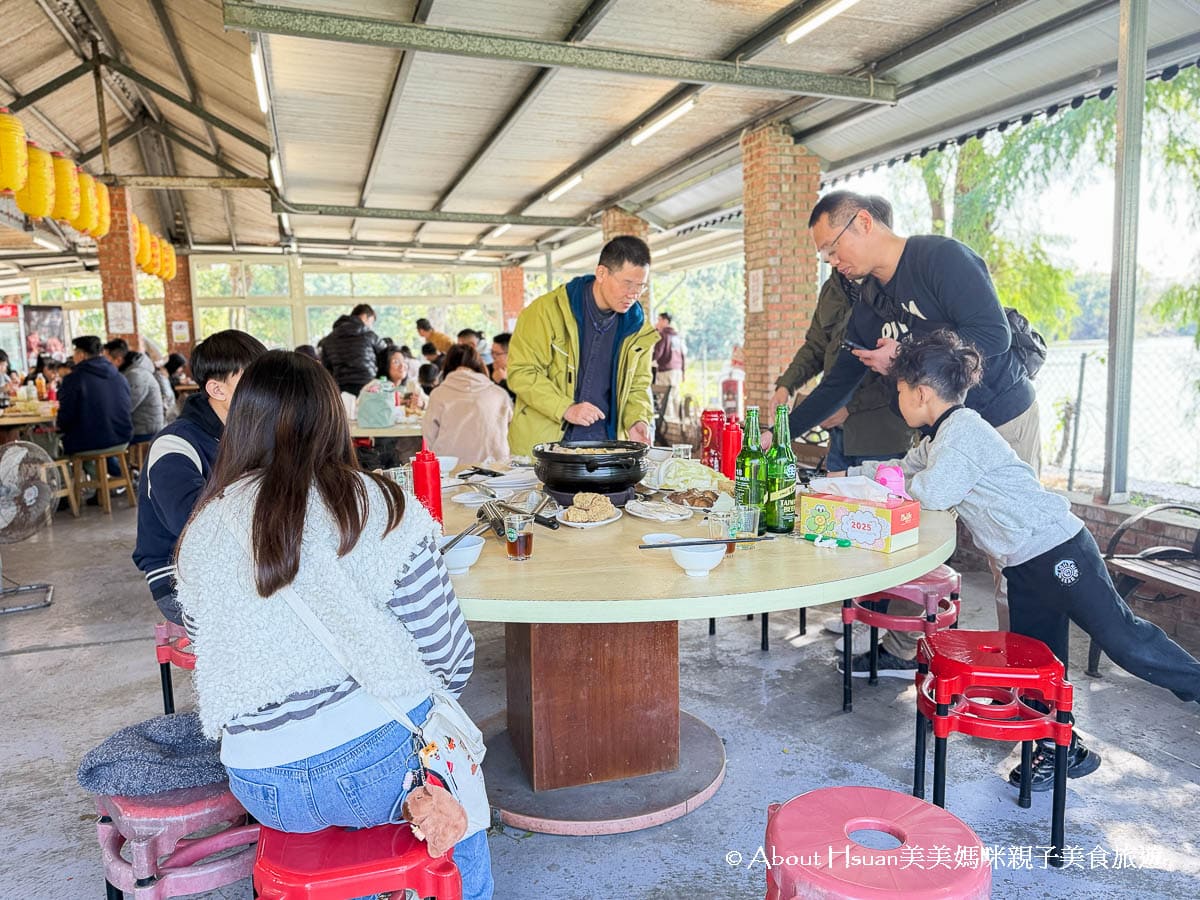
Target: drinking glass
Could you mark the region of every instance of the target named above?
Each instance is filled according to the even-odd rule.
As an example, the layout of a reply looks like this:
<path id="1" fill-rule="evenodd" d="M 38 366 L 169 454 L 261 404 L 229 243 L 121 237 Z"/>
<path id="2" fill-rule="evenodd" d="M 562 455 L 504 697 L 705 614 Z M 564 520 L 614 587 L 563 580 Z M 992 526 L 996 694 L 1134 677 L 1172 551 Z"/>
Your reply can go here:
<path id="1" fill-rule="evenodd" d="M 384 470 L 383 475 L 399 484 L 406 493 L 413 493 L 413 488 L 412 471 L 410 466 L 400 466 Z"/>
<path id="2" fill-rule="evenodd" d="M 759 526 L 761 511 L 757 506 L 737 506 L 735 512 L 738 538 L 752 538 L 759 536 Z M 745 551 L 753 548 L 753 544 L 736 545 Z"/>
<path id="3" fill-rule="evenodd" d="M 710 539 L 738 538 L 741 528 L 741 517 L 736 510 L 711 512 L 708 516 L 709 534 Z M 726 555 L 733 553 L 737 545 L 733 543 L 726 543 Z"/>
<path id="4" fill-rule="evenodd" d="M 524 514 L 509 514 L 504 517 L 504 526 L 508 556 L 510 560 L 521 561 L 526 560 L 532 556 L 533 538 L 532 528 L 533 520 L 532 515 Z"/>
<path id="5" fill-rule="evenodd" d="M 671 450 L 673 458 L 690 459 L 692 454 L 692 445 L 685 443 L 672 444 Z"/>

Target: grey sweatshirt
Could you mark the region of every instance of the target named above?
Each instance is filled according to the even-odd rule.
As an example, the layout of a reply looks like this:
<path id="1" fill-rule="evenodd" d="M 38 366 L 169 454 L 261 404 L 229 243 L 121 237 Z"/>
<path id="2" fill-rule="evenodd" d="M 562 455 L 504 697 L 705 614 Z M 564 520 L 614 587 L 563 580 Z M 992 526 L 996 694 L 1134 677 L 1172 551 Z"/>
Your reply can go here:
<path id="1" fill-rule="evenodd" d="M 1084 522 L 1071 513 L 1067 499 L 1044 488 L 1030 466 L 1019 459 L 999 433 L 973 410 L 958 408 L 943 419 L 933 435 L 926 437 L 902 459 L 889 461 L 902 467 L 910 494 L 925 507 L 934 510 L 954 509 L 966 524 L 978 548 L 1004 566 L 1020 565 L 1077 535 Z M 889 462 L 871 462 L 848 470 L 848 475 L 866 475 L 873 478 L 878 467 Z"/>

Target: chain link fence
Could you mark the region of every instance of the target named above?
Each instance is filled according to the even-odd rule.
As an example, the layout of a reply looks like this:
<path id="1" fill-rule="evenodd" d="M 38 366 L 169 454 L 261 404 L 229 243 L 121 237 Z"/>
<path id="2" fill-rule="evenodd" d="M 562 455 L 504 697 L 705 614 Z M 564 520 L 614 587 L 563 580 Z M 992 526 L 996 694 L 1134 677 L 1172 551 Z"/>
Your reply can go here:
<path id="1" fill-rule="evenodd" d="M 1190 336 L 1142 338 L 1135 340 L 1133 375 L 1128 490 L 1146 497 L 1200 503 L 1200 353 Z M 1043 481 L 1054 487 L 1090 491 L 1100 487 L 1103 468 L 1108 389 L 1107 342 L 1063 342 L 1050 346 L 1047 360 L 1036 377 L 1042 431 Z"/>

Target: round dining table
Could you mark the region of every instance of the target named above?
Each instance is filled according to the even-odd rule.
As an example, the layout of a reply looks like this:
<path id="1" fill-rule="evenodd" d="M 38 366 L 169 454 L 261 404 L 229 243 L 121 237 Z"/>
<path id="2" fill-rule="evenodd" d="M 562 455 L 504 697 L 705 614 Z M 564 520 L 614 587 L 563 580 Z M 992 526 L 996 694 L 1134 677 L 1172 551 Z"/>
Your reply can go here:
<path id="1" fill-rule="evenodd" d="M 946 560 L 956 547 L 953 515 L 923 510 L 917 545 L 888 554 L 855 548 L 826 548 L 787 534 L 768 542 L 743 545 L 705 577 L 688 577 L 666 550 L 638 550 L 643 534 L 667 531 L 698 540 L 709 537 L 700 515 L 673 525 L 625 515 L 613 523 L 587 529 L 534 527 L 533 553 L 526 561 L 509 560 L 505 543 L 489 532 L 480 557 L 467 573 L 451 577 L 462 609 L 468 620 L 505 623 L 507 708 L 505 714 L 483 724 L 488 747 L 486 770 L 490 800 L 506 824 L 532 831 L 561 834 L 608 834 L 639 830 L 682 816 L 712 797 L 724 778 L 725 754 L 721 738 L 707 724 L 679 709 L 679 621 L 789 610 L 824 604 L 889 588 L 927 573 Z M 453 502 L 448 491 L 443 502 L 446 534 L 467 528 L 476 511 Z"/>

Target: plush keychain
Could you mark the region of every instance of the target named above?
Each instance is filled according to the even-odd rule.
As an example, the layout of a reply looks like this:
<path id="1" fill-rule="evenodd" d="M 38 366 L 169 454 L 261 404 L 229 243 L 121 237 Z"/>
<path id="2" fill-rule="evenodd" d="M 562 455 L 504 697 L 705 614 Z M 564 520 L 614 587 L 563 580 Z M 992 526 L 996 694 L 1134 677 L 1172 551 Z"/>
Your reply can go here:
<path id="1" fill-rule="evenodd" d="M 436 858 L 441 856 L 462 839 L 466 832 L 468 821 L 465 808 L 442 784 L 437 772 L 428 771 L 428 762 L 433 759 L 440 759 L 437 743 L 431 741 L 418 751 L 425 777 L 419 785 L 409 792 L 402 806 L 402 817 L 411 824 L 415 836 L 426 842 L 429 855 Z"/>

